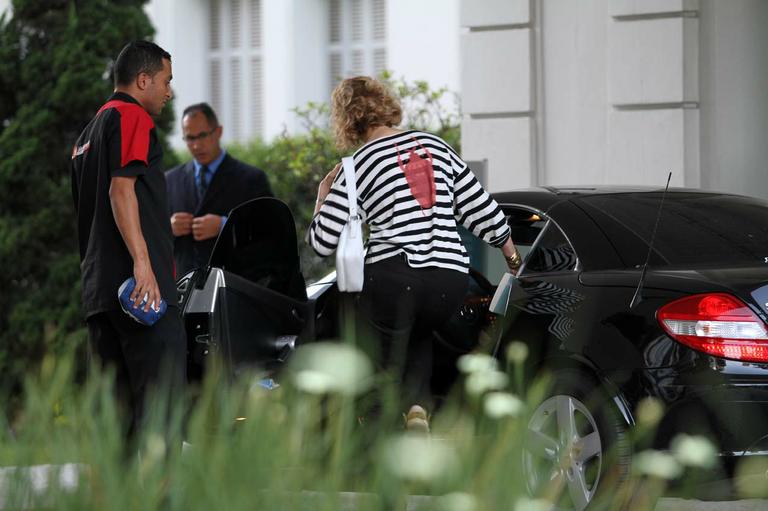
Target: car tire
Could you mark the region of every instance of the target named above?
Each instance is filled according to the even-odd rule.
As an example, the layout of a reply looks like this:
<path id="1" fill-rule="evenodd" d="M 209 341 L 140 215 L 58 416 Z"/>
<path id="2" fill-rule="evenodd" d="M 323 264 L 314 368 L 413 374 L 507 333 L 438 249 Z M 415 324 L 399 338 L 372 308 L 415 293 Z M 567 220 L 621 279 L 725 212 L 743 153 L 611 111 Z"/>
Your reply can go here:
<path id="1" fill-rule="evenodd" d="M 623 507 L 620 503 L 623 495 L 618 489 L 628 478 L 632 452 L 626 424 L 615 404 L 593 376 L 583 370 L 573 369 L 561 369 L 554 372 L 550 390 L 544 400 L 533 410 L 529 421 L 523 453 L 523 471 L 529 493 L 534 497 L 546 499 L 556 504 L 556 508 L 580 511 Z"/>

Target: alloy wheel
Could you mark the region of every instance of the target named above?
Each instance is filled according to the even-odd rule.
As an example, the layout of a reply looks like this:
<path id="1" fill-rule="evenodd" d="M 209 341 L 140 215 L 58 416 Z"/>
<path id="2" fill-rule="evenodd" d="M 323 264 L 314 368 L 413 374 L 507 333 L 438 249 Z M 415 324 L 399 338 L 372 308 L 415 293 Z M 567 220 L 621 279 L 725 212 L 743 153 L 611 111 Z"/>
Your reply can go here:
<path id="1" fill-rule="evenodd" d="M 532 495 L 545 498 L 567 509 L 584 510 L 593 499 L 603 472 L 603 447 L 596 420 L 588 408 L 578 399 L 569 395 L 555 395 L 542 402 L 535 410 L 529 422 L 523 454 L 523 460 L 528 490 Z"/>

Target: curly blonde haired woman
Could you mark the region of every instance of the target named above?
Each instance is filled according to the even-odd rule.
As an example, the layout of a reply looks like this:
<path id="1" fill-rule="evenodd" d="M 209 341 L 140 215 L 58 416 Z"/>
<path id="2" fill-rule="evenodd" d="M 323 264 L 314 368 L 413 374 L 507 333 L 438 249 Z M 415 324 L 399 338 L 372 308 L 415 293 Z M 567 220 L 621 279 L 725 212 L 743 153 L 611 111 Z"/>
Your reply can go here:
<path id="1" fill-rule="evenodd" d="M 513 272 L 519 267 L 520 258 L 510 237 L 510 229 L 499 206 L 483 189 L 464 161 L 443 139 L 427 132 L 397 128 L 403 117 L 398 101 L 381 82 L 369 77 L 361 76 L 343 80 L 332 93 L 331 117 L 336 143 L 343 152 L 357 148 L 353 155 L 358 194 L 358 210 L 370 229 L 365 268 L 365 285 L 357 299 L 358 311 L 372 328 L 376 342 L 372 353 L 381 367 L 392 371 L 404 385 L 402 393 L 412 407 L 408 415 L 408 425 L 428 430 L 425 408 L 431 405 L 430 384 L 432 365 L 432 329 L 446 322 L 461 303 L 468 286 L 468 256 L 459 236 L 457 225 L 462 225 L 489 244 L 501 248 Z M 309 242 L 319 255 L 328 256 L 335 251 L 348 211 L 345 180 L 338 164 L 322 181 L 319 187 L 314 217 L 309 229 Z"/>

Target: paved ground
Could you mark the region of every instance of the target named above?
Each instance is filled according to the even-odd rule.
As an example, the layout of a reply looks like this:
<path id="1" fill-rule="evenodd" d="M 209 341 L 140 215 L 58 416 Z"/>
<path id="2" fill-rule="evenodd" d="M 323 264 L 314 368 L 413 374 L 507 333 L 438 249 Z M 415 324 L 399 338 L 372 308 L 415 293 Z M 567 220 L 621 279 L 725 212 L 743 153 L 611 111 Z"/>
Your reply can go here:
<path id="1" fill-rule="evenodd" d="M 656 511 L 764 511 L 768 510 L 768 500 L 756 499 L 748 500 L 726 501 L 703 501 L 672 498 L 664 498 L 656 505 Z"/>
<path id="2" fill-rule="evenodd" d="M 77 486 L 81 472 L 86 468 L 79 464 L 69 464 L 60 466 L 46 465 L 19 468 L 11 467 L 0 467 L 0 509 L 6 509 L 6 504 L 10 479 L 19 470 L 25 471 L 32 482 L 33 492 L 43 493 L 51 482 L 52 477 L 57 477 L 59 486 L 63 489 L 73 489 Z M 768 511 L 768 500 L 759 499 L 743 500 L 710 500 L 706 501 L 668 497 L 660 500 L 655 511 Z M 342 511 L 354 511 L 372 499 L 376 499 L 376 495 L 355 493 L 342 493 Z M 405 511 L 417 511 L 430 509 L 433 497 L 423 496 L 413 496 L 409 500 Z M 301 492 L 300 500 L 306 499 L 307 504 L 316 503 L 330 497 L 326 494 L 311 492 Z M 728 488 L 728 481 L 714 482 L 724 488 Z M 754 482 L 757 484 L 767 484 L 764 477 Z"/>

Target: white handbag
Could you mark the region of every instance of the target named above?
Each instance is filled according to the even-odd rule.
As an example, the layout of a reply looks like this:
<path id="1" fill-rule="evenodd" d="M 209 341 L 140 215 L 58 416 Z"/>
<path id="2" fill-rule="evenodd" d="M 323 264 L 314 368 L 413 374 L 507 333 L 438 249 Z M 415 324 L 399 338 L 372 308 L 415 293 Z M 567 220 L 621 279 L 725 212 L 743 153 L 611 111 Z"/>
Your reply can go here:
<path id="1" fill-rule="evenodd" d="M 364 282 L 364 273 L 365 251 L 363 243 L 362 221 L 357 209 L 357 192 L 353 157 L 343 157 L 342 161 L 345 177 L 349 210 L 349 217 L 341 232 L 336 252 L 337 288 L 343 292 L 357 292 L 362 291 Z"/>

